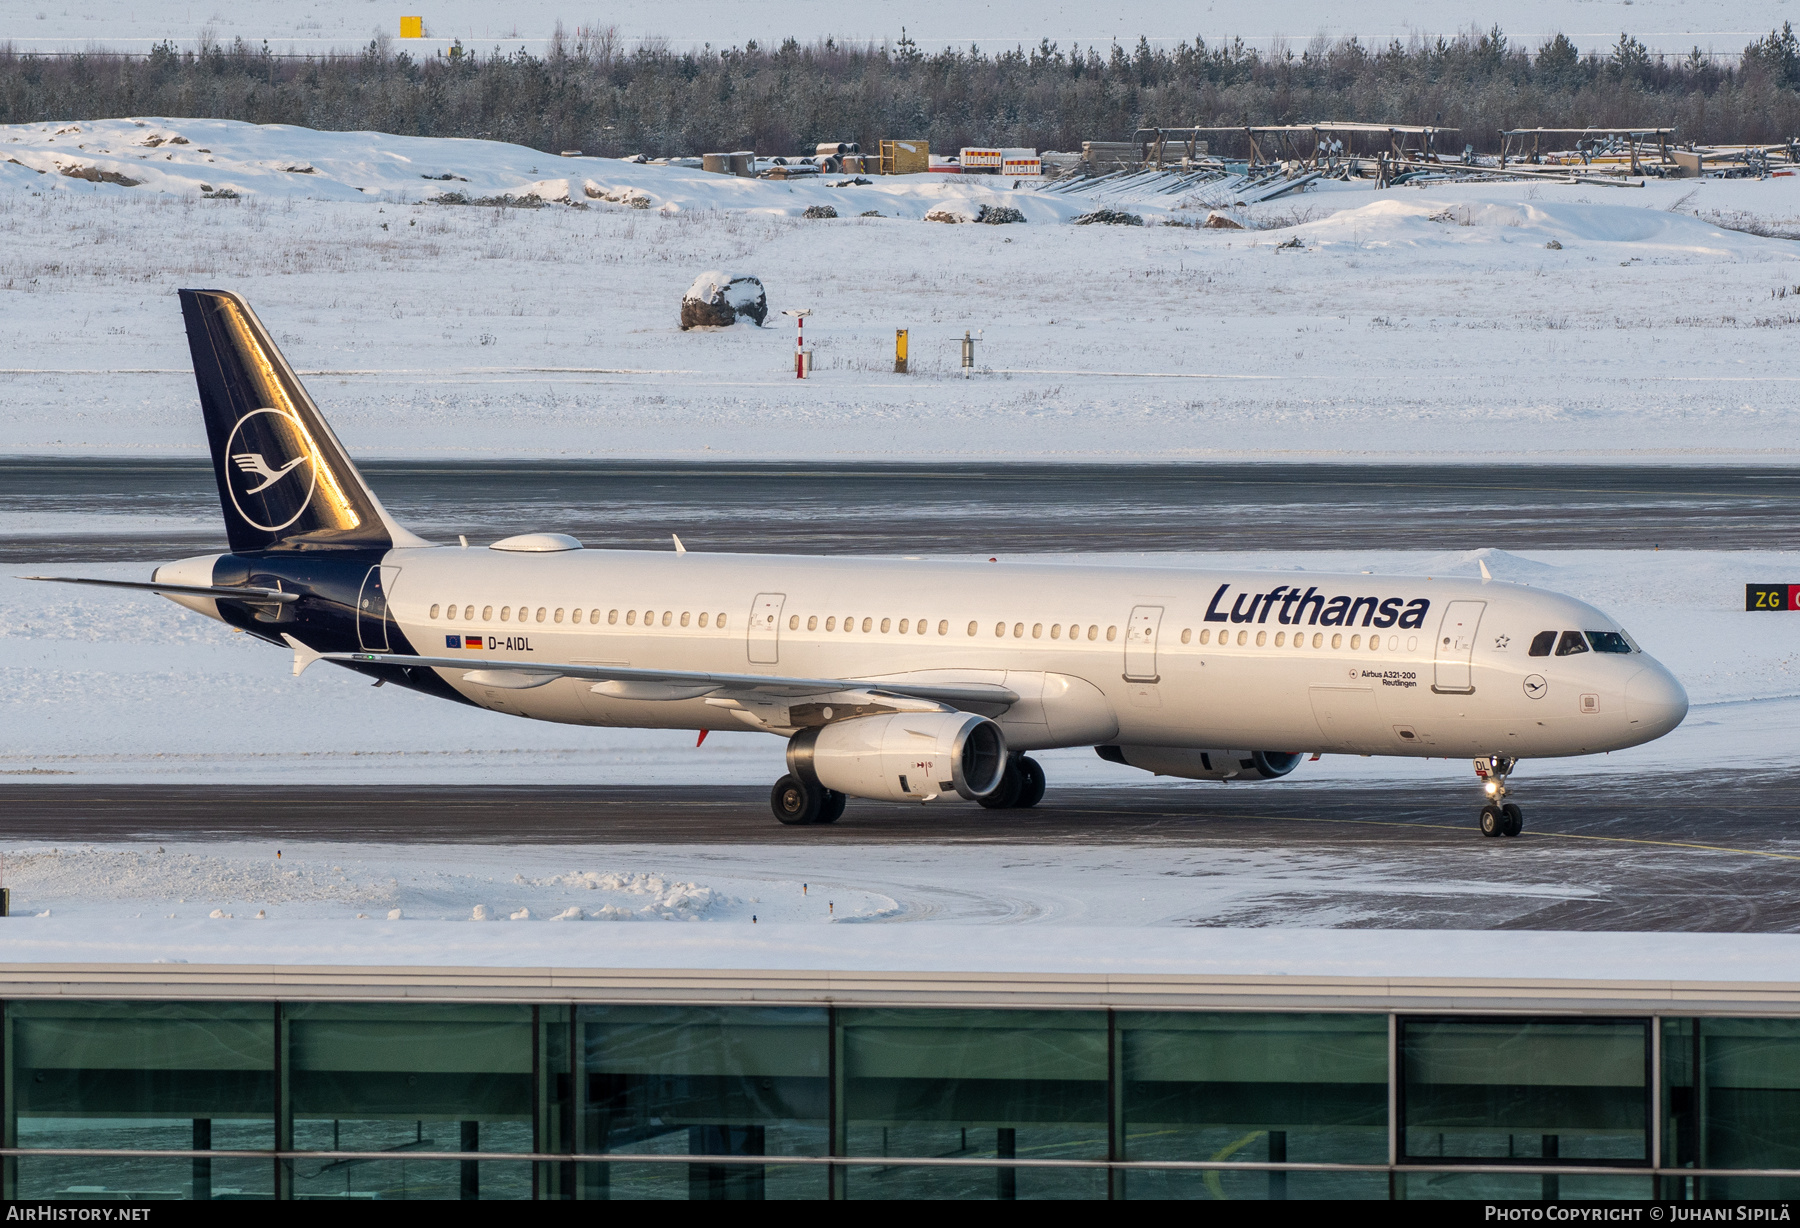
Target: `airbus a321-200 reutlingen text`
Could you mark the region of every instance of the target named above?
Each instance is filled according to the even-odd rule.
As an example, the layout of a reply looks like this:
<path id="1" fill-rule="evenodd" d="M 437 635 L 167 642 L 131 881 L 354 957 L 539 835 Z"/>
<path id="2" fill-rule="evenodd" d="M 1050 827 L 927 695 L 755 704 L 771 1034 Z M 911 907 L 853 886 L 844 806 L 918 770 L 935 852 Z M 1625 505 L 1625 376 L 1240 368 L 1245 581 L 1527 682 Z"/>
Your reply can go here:
<path id="1" fill-rule="evenodd" d="M 1506 782 L 1519 759 L 1595 754 L 1643 744 L 1676 728 L 1689 707 L 1682 685 L 1605 613 L 1566 596 L 1486 579 L 1449 579 L 871 558 L 827 558 L 688 552 L 592 550 L 559 533 L 527 533 L 477 548 L 432 544 L 395 523 L 376 498 L 247 303 L 229 291 L 179 292 L 231 551 L 166 564 L 145 582 L 33 577 L 152 591 L 292 652 L 295 674 L 322 660 L 395 685 L 512 716 L 589 726 L 760 731 L 786 739 L 788 773 L 773 785 L 772 809 L 783 824 L 833 823 L 849 798 L 918 803 L 960 797 L 990 808 L 1032 807 L 1043 796 L 1046 775 L 1029 751 L 1092 745 L 1104 759 L 1174 778 L 1248 782 L 1287 777 L 1308 753 L 1473 759 L 1485 793 L 1479 828 L 1488 836 L 1518 835 L 1523 819 Z"/>

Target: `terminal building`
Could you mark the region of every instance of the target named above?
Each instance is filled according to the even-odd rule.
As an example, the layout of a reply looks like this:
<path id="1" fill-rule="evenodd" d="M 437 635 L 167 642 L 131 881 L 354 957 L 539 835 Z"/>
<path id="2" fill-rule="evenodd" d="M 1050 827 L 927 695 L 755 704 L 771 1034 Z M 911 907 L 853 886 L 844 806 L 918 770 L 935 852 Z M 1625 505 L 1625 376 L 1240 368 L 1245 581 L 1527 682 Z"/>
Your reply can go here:
<path id="1" fill-rule="evenodd" d="M 976 1198 L 1415 1199 L 1776 1198 L 1800 1195 L 1800 983 L 1552 976 L 1237 975 L 1210 971 L 962 971 L 921 966 L 852 971 L 843 942 L 778 969 L 636 968 L 595 969 L 55 963 L 0 964 L 5 1199 L 545 1199 Z"/>

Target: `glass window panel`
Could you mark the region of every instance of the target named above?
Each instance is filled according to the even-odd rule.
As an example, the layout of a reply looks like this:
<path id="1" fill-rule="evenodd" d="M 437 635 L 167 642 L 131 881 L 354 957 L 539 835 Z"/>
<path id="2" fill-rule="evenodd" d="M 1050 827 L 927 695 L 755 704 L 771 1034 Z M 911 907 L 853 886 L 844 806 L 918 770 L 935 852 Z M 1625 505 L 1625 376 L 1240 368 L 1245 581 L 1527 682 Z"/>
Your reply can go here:
<path id="1" fill-rule="evenodd" d="M 283 1008 L 294 1150 L 531 1152 L 532 1148 L 532 1007 L 520 1005 L 398 1005 L 307 1003 Z M 316 1171 L 317 1165 L 301 1165 L 296 1174 Z"/>
<path id="2" fill-rule="evenodd" d="M 8 1134 L 19 1147 L 270 1149 L 274 1144 L 274 1007 L 265 1003 L 10 1002 L 5 1009 L 12 1113 Z"/>
<path id="3" fill-rule="evenodd" d="M 859 1009 L 842 1011 L 846 1153 L 853 1156 L 992 1157 L 1105 1159 L 1107 1152 L 1108 1021 L 1101 1011 L 1046 1011 Z M 913 1179 L 935 1189 L 952 1178 L 922 1174 Z"/>
<path id="4" fill-rule="evenodd" d="M 828 1169 L 822 1165 L 721 1165 L 627 1162 L 604 1163 L 588 1162 L 577 1164 L 582 1199 L 650 1200 L 825 1200 L 828 1196 Z"/>
<path id="5" fill-rule="evenodd" d="M 1385 1171 L 1340 1173 L 1243 1171 L 1149 1170 L 1124 1170 L 1115 1177 L 1121 1197 L 1139 1200 L 1384 1200 L 1389 1198 L 1389 1177 Z"/>
<path id="6" fill-rule="evenodd" d="M 845 1174 L 845 1196 L 852 1199 L 1059 1200 L 1099 1200 L 1107 1198 L 1107 1171 L 1103 1168 L 993 1168 L 976 1166 L 936 1167 L 895 1165 L 891 1166 L 849 1166 Z"/>
<path id="7" fill-rule="evenodd" d="M 1387 1159 L 1388 1027 L 1386 1015 L 1121 1012 L 1117 1017 L 1123 1081 L 1121 1092 L 1124 1158 L 1131 1160 L 1153 1159 L 1382 1163 Z"/>
<path id="8" fill-rule="evenodd" d="M 1613 1161 L 1647 1161 L 1646 1083 L 1648 1020 L 1409 1020 L 1401 1023 L 1403 1119 L 1402 1153 L 1410 1159 Z"/>
<path id="9" fill-rule="evenodd" d="M 1643 1200 L 1652 1197 L 1653 1179 L 1647 1176 L 1617 1176 L 1514 1174 L 1462 1174 L 1448 1173 L 1409 1173 L 1396 1175 L 1396 1195 L 1407 1200 L 1523 1201 L 1592 1200 Z"/>
<path id="10" fill-rule="evenodd" d="M 530 1162 L 431 1160 L 332 1160 L 321 1159 L 284 1161 L 294 1200 L 529 1200 L 533 1198 L 533 1166 Z"/>
<path id="11" fill-rule="evenodd" d="M 824 1155 L 828 1150 L 830 1037 L 827 1011 L 815 1008 L 583 1006 L 577 1016 L 583 1134 L 581 1151 L 721 1155 Z"/>
<path id="12" fill-rule="evenodd" d="M 1675 1164 L 1712 1168 L 1800 1168 L 1800 1020 L 1702 1019 L 1665 1021 L 1664 1048 L 1666 1099 L 1665 1152 Z M 1703 1076 L 1696 1094 L 1694 1071 Z"/>
<path id="13" fill-rule="evenodd" d="M 31 1156 L 17 1158 L 15 1192 L 10 1196 L 21 1200 L 132 1201 L 153 1200 L 240 1200 L 273 1198 L 273 1165 L 270 1160 L 220 1159 L 203 1160 L 94 1157 Z"/>

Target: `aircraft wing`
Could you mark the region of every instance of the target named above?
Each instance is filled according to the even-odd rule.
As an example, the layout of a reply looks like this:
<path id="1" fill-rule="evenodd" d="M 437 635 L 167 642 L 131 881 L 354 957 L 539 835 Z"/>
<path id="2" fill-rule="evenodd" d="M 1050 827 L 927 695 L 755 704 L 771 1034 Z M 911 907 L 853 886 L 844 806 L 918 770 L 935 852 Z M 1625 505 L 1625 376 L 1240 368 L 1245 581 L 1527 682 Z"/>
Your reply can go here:
<path id="1" fill-rule="evenodd" d="M 282 636 L 295 651 L 294 671 L 297 676 L 315 660 L 443 669 L 461 671 L 466 681 L 523 690 L 564 677 L 592 681 L 597 691 L 620 698 L 652 700 L 680 700 L 718 694 L 745 694 L 776 698 L 794 698 L 852 691 L 893 695 L 952 705 L 973 704 L 1011 706 L 1020 696 L 1009 688 L 991 683 L 928 684 L 876 679 L 827 679 L 774 675 L 710 673 L 603 665 L 546 663 L 364 652 L 315 653 L 290 635 Z"/>

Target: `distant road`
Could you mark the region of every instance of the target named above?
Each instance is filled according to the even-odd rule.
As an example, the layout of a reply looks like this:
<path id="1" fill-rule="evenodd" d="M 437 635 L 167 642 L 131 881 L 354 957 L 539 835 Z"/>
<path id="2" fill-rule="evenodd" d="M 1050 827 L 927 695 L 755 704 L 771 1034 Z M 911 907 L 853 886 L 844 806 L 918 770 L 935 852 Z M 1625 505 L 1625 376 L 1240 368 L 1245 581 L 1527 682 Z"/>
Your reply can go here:
<path id="1" fill-rule="evenodd" d="M 677 532 L 690 549 L 760 552 L 922 554 L 1370 548 L 1628 548 L 1789 549 L 1800 537 L 1800 470 L 1728 467 L 1357 465 L 1031 465 L 710 464 L 574 461 L 372 462 L 360 466 L 393 514 L 428 537 L 448 542 L 465 533 L 477 544 L 528 529 L 570 532 L 591 546 L 663 548 Z M 223 548 L 216 490 L 204 461 L 61 458 L 0 460 L 0 563 L 171 558 Z M 116 537 L 83 530 L 77 517 L 96 514 L 170 517 L 193 522 L 194 527 Z M 34 530 L 20 518 L 57 513 Z"/>
<path id="2" fill-rule="evenodd" d="M 1326 917 L 1342 902 L 1366 925 L 1414 928 L 1800 932 L 1800 845 L 1792 830 L 1791 781 L 1776 774 L 1672 773 L 1601 781 L 1514 781 L 1528 826 L 1520 839 L 1483 839 L 1473 825 L 1479 798 L 1472 778 L 1460 785 L 1323 788 L 1290 784 L 1113 788 L 1053 788 L 1035 810 L 990 812 L 970 805 L 902 806 L 852 801 L 839 824 L 788 829 L 769 816 L 766 790 L 722 787 L 480 787 L 0 784 L 8 847 L 77 842 L 226 841 L 625 846 L 710 845 L 727 865 L 731 846 L 938 846 L 961 844 L 1177 846 L 1217 851 L 1221 874 L 1247 874 L 1246 858 L 1268 857 L 1321 872 L 1247 891 L 1244 913 L 1231 924 L 1292 924 L 1295 916 Z M 1358 878 L 1356 866 L 1369 867 L 1371 887 Z"/>

